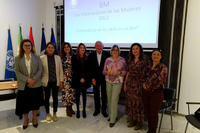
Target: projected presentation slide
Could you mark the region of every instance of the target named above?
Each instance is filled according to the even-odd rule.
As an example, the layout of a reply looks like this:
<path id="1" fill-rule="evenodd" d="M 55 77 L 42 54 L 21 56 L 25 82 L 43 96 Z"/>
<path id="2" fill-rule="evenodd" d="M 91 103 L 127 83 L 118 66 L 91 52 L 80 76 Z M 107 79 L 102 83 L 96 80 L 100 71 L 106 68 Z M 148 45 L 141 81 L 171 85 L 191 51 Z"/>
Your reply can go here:
<path id="1" fill-rule="evenodd" d="M 142 44 L 143 48 L 158 48 L 158 36 L 159 18 L 160 4 L 160 0 L 104 0 L 106 1 L 100 0 L 65 0 L 64 3 L 65 27 L 65 41 L 70 43 L 74 46 L 77 46 L 80 42 L 84 43 L 88 47 L 94 47 L 94 43 L 99 40 L 103 42 L 105 47 L 110 47 L 115 44 L 117 44 L 122 48 L 129 48 L 132 43 L 137 42 Z"/>

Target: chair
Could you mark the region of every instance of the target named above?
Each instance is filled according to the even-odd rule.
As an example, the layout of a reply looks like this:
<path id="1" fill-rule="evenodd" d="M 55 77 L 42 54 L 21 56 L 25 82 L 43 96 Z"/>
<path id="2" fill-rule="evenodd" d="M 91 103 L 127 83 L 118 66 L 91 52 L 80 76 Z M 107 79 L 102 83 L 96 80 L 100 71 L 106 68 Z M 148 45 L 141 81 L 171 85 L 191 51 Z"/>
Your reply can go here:
<path id="1" fill-rule="evenodd" d="M 160 133 L 161 126 L 162 122 L 163 115 L 166 110 L 169 110 L 171 115 L 170 114 L 171 118 L 171 130 L 173 130 L 173 126 L 172 113 L 172 108 L 176 100 L 175 97 L 175 91 L 176 93 L 175 89 L 171 88 L 165 88 L 163 91 L 164 95 L 164 99 L 162 104 L 160 108 L 160 112 L 161 110 L 162 112 L 160 123 L 159 129 L 158 133 Z"/>
<path id="2" fill-rule="evenodd" d="M 188 103 L 188 115 L 185 116 L 185 117 L 187 121 L 186 128 L 185 129 L 185 133 L 186 133 L 188 125 L 188 123 L 189 123 L 195 127 L 199 129 L 200 129 L 200 120 L 197 119 L 194 114 L 190 114 L 190 105 L 189 107 L 190 104 L 195 105 L 199 104 L 200 106 L 200 102 L 186 102 L 187 105 Z"/>

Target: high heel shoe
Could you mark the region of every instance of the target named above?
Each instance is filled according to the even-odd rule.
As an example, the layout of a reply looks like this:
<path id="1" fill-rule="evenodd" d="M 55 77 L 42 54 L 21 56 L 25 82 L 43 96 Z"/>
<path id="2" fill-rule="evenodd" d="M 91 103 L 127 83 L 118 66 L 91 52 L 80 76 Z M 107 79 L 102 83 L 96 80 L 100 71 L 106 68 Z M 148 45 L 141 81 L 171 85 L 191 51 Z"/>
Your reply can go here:
<path id="1" fill-rule="evenodd" d="M 82 113 L 84 114 L 82 114 L 84 119 L 85 117 L 86 119 L 86 111 L 84 109 Z"/>
<path id="2" fill-rule="evenodd" d="M 25 127 L 23 124 L 23 129 L 25 130 L 28 126 L 29 119 L 28 118 L 27 125 Z"/>
<path id="3" fill-rule="evenodd" d="M 35 125 L 33 120 L 32 119 L 33 125 L 36 129 L 38 127 L 38 123 L 36 124 Z"/>
<path id="4" fill-rule="evenodd" d="M 79 120 L 80 116 L 80 111 L 78 109 L 77 112 L 76 116 Z"/>

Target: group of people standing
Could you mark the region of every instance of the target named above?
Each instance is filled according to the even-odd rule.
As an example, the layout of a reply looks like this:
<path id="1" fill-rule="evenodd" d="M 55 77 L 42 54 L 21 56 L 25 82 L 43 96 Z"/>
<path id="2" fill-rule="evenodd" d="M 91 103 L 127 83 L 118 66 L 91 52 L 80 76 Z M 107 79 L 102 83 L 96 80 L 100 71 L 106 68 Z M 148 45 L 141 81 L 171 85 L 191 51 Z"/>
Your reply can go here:
<path id="1" fill-rule="evenodd" d="M 37 116 L 37 111 L 41 105 L 45 105 L 46 113 L 46 120 L 51 121 L 51 117 L 49 109 L 49 102 L 50 96 L 52 93 L 53 101 L 53 121 L 57 121 L 57 115 L 56 115 L 58 104 L 58 88 L 62 89 L 62 103 L 66 108 L 66 114 L 70 117 L 75 114 L 75 113 L 72 107 L 75 103 L 77 108 L 76 117 L 80 119 L 80 111 L 79 107 L 80 101 L 80 96 L 82 93 L 82 102 L 83 104 L 82 117 L 86 119 L 86 93 L 88 88 L 93 85 L 94 98 L 95 108 L 93 116 L 97 116 L 101 112 L 104 117 L 109 117 L 108 121 L 110 121 L 109 127 L 114 127 L 117 117 L 117 112 L 119 97 L 122 87 L 124 90 L 126 95 L 125 106 L 125 112 L 131 120 L 127 127 L 131 127 L 135 126 L 135 130 L 141 129 L 142 122 L 148 120 L 149 129 L 148 133 L 156 133 L 156 131 L 158 120 L 158 112 L 163 100 L 163 89 L 165 88 L 167 76 L 167 68 L 164 64 L 160 62 L 162 58 L 162 52 L 157 49 L 153 51 L 150 59 L 144 55 L 142 47 L 138 42 L 131 45 L 129 56 L 128 65 L 123 57 L 120 56 L 120 49 L 118 45 L 112 45 L 110 53 L 103 50 L 103 44 L 100 40 L 95 43 L 95 51 L 91 52 L 87 57 L 86 50 L 86 46 L 81 42 L 76 49 L 76 53 L 74 53 L 70 44 L 65 42 L 61 45 L 61 53 L 59 57 L 57 54 L 55 45 L 51 42 L 47 43 L 45 53 L 40 57 L 35 54 L 32 43 L 28 38 L 21 41 L 19 55 L 15 57 L 15 70 L 17 78 L 18 87 L 18 91 L 16 103 L 16 114 L 20 116 L 24 115 L 23 129 L 27 129 L 29 120 L 28 117 L 29 110 L 33 112 L 33 126 L 38 127 Z M 44 89 L 45 100 L 43 100 L 43 91 Z M 107 112 L 107 102 L 108 104 L 108 115 Z"/>

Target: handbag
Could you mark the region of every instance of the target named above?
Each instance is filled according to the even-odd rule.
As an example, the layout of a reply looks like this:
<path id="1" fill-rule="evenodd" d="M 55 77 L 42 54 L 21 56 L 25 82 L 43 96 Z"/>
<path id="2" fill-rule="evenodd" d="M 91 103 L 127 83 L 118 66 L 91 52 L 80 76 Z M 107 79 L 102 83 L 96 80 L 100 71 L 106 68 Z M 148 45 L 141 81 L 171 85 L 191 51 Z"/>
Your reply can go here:
<path id="1" fill-rule="evenodd" d="M 200 119 L 200 108 L 196 110 L 195 112 L 195 116 L 199 121 Z"/>

